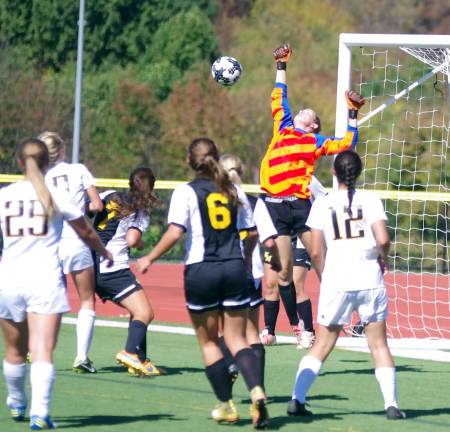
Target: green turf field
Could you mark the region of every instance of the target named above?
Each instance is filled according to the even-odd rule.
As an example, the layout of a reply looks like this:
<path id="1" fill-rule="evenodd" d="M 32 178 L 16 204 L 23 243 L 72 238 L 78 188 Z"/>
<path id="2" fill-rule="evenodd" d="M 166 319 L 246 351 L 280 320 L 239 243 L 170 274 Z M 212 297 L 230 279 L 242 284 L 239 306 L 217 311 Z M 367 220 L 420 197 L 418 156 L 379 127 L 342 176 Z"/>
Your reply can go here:
<path id="1" fill-rule="evenodd" d="M 168 375 L 149 379 L 129 377 L 123 368 L 114 364 L 114 355 L 124 344 L 126 329 L 96 328 L 91 356 L 99 370 L 97 375 L 76 375 L 71 370 L 75 346 L 75 326 L 63 325 L 56 354 L 57 375 L 52 406 L 52 414 L 60 429 L 68 432 L 82 430 L 91 432 L 140 431 L 188 431 L 234 430 L 251 429 L 248 396 L 241 377 L 235 385 L 234 397 L 241 414 L 241 421 L 234 425 L 217 425 L 208 418 L 215 399 L 204 374 L 197 342 L 194 337 L 151 332 L 148 339 L 152 360 L 166 368 Z M 279 345 L 267 348 L 266 385 L 270 400 L 269 411 L 271 418 L 270 429 L 288 431 L 372 432 L 381 431 L 442 431 L 450 429 L 450 365 L 446 363 L 403 359 L 397 359 L 399 390 L 399 400 L 408 417 L 405 421 L 397 422 L 387 421 L 382 412 L 382 401 L 373 373 L 369 355 L 336 350 L 329 359 L 322 373 L 312 388 L 309 399 L 310 407 L 315 415 L 309 423 L 284 415 L 300 355 L 293 345 Z M 28 423 L 17 424 L 11 421 L 5 405 L 5 388 L 3 382 L 0 388 L 0 432 L 28 431 Z M 1 354 L 4 347 L 0 344 Z"/>

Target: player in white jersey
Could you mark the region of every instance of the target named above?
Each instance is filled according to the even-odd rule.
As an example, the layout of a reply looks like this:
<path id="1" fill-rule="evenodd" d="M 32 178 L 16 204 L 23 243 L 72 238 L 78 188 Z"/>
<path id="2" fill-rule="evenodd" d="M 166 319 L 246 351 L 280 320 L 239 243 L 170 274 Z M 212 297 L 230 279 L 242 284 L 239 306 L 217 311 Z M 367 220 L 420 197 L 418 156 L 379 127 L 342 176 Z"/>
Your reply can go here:
<path id="1" fill-rule="evenodd" d="M 387 298 L 383 277 L 388 271 L 388 254 L 390 242 L 386 226 L 386 217 L 381 200 L 369 192 L 365 191 L 355 190 L 355 183 L 362 170 L 361 158 L 354 152 L 346 151 L 337 156 L 334 163 L 334 172 L 338 181 L 338 189 L 314 202 L 306 224 L 312 229 L 311 257 L 321 281 L 321 286 L 318 311 L 318 325 L 317 339 L 308 354 L 303 357 L 299 365 L 293 395 L 286 411 L 290 415 L 309 416 L 313 414 L 305 408 L 306 394 L 319 373 L 323 363 L 331 352 L 335 345 L 343 326 L 350 323 L 352 312 L 356 310 L 365 326 L 365 333 L 375 366 L 375 375 L 382 393 L 387 418 L 393 420 L 405 418 L 405 414 L 398 409 L 395 367 L 387 342 L 386 332 Z"/>
<path id="2" fill-rule="evenodd" d="M 110 263 L 113 256 L 106 250 L 93 229 L 78 209 L 59 191 L 47 188 L 43 175 L 49 163 L 49 156 L 45 143 L 36 139 L 27 139 L 18 148 L 18 162 L 24 173 L 25 179 L 0 190 L 0 219 L 4 244 L 3 256 L 0 265 L 0 317 L 5 343 L 5 354 L 3 369 L 7 390 L 7 403 L 13 419 L 19 421 L 24 419 L 26 409 L 25 378 L 26 371 L 25 360 L 28 350 L 32 359 L 30 372 L 31 392 L 30 425 L 33 430 L 49 429 L 55 426 L 49 415 L 49 405 L 54 377 L 54 369 L 52 357 L 56 342 L 62 314 L 69 310 L 64 279 L 58 253 L 58 248 L 64 221 L 68 222 L 85 242 Z"/>
<path id="3" fill-rule="evenodd" d="M 96 292 L 103 301 L 110 300 L 128 310 L 130 317 L 127 340 L 124 349 L 117 353 L 116 361 L 125 366 L 130 374 L 148 376 L 160 375 L 162 370 L 155 366 L 147 357 L 147 327 L 154 318 L 154 311 L 145 293 L 130 268 L 129 259 L 129 249 L 133 247 L 139 249 L 143 248 L 142 234 L 147 230 L 150 222 L 149 209 L 157 199 L 153 194 L 155 177 L 151 169 L 146 167 L 136 168 L 131 174 L 129 182 L 130 188 L 127 193 L 121 193 L 114 191 L 108 191 L 101 194 L 104 204 L 104 210 L 96 215 L 94 222 L 94 227 L 108 250 L 112 251 L 114 258 L 114 265 L 108 268 L 96 259 Z"/>
<path id="4" fill-rule="evenodd" d="M 279 284 L 279 275 L 268 267 L 265 268 L 266 284 L 266 288 L 264 304 L 264 313 L 265 327 L 261 335 L 261 340 L 264 345 L 272 345 L 276 343 L 275 328 L 279 311 L 280 303 L 280 296 L 291 326 L 297 340 L 297 349 L 306 348 L 310 348 L 315 340 L 313 325 L 311 301 L 304 288 L 305 281 L 307 273 L 311 266 L 310 258 L 304 246 L 296 233 L 293 233 L 292 239 L 293 257 L 293 262 L 291 267 L 293 283 L 284 286 Z M 311 201 L 326 194 L 326 190 L 318 179 L 313 175 L 309 187 L 311 194 Z"/>
<path id="5" fill-rule="evenodd" d="M 248 342 L 254 351 L 257 359 L 256 366 L 258 369 L 263 387 L 264 387 L 265 363 L 265 351 L 264 346 L 261 342 L 259 334 L 259 323 L 260 307 L 264 300 L 262 294 L 262 279 L 264 275 L 264 267 L 259 244 L 256 244 L 252 253 L 251 274 L 249 274 L 250 308 L 248 317 L 246 334 Z M 259 240 L 264 246 L 265 251 L 264 254 L 269 266 L 275 265 L 278 258 L 278 250 L 274 239 L 278 235 L 264 201 L 252 195 L 246 195 L 253 213 L 254 220 L 259 236 Z M 232 182 L 241 190 L 239 186 L 242 184 L 243 166 L 242 161 L 235 155 L 229 154 L 221 155 L 220 163 L 227 172 Z M 222 336 L 220 339 L 221 347 L 223 351 L 231 373 L 237 376 L 237 368 L 233 362 Z M 278 271 L 277 267 L 274 272 Z"/>
<path id="6" fill-rule="evenodd" d="M 72 371 L 79 373 L 95 373 L 96 370 L 88 356 L 89 350 L 92 340 L 95 318 L 95 286 L 92 253 L 90 249 L 78 236 L 69 223 L 65 223 L 63 229 L 59 250 L 59 255 L 62 262 L 64 274 L 71 276 L 79 296 L 80 302 L 80 308 L 78 313 L 76 329 L 77 339 L 77 352 Z M 87 209 L 92 212 L 102 211 L 103 206 L 97 190 L 94 184 L 95 180 L 92 175 L 83 164 L 70 164 L 65 161 L 65 143 L 57 133 L 45 131 L 37 137 L 44 142 L 49 150 L 50 168 L 46 174 L 46 181 L 49 186 L 54 187 L 68 194 L 73 204 L 85 215 Z"/>
<path id="7" fill-rule="evenodd" d="M 138 268 L 144 272 L 156 260 L 174 246 L 178 239 L 187 233 L 184 281 L 187 307 L 202 351 L 206 374 L 217 398 L 220 402 L 212 412 L 212 418 L 217 421 L 234 422 L 240 418 L 232 399 L 232 381 L 218 341 L 219 321 L 223 319 L 222 330 L 226 344 L 230 350 L 250 392 L 252 403 L 251 409 L 254 428 L 264 429 L 268 421 L 265 396 L 260 377 L 255 369 L 256 357 L 246 338 L 247 313 L 250 302 L 247 280 L 247 272 L 242 255 L 239 234 L 240 230 L 246 229 L 248 240 L 253 239 L 253 243 L 244 242 L 244 253 L 246 262 L 250 262 L 256 234 L 251 210 L 240 204 L 237 189 L 231 182 L 226 172 L 219 163 L 219 152 L 214 142 L 208 138 L 196 138 L 190 143 L 187 159 L 196 176 L 192 182 L 178 186 L 172 195 L 168 217 L 169 226 L 160 241 L 148 255 L 138 260 Z"/>

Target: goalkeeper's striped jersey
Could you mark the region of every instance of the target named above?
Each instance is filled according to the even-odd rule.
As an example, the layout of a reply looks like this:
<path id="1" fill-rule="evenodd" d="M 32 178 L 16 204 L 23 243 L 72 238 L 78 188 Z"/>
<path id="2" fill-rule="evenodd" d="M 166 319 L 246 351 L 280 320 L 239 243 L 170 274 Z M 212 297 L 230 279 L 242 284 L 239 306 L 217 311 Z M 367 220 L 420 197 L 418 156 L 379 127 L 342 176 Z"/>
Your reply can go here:
<path id="1" fill-rule="evenodd" d="M 344 138 L 327 137 L 313 133 L 307 133 L 294 127 L 292 115 L 287 101 L 287 86 L 282 83 L 277 83 L 272 93 L 272 114 L 274 122 L 273 137 L 261 165 L 260 180 L 261 188 L 272 196 L 286 196 L 293 195 L 303 199 L 308 199 L 311 195 L 309 186 L 314 170 L 315 160 L 324 155 L 333 155 L 349 149 L 356 144 L 358 136 L 357 128 L 349 126 Z"/>

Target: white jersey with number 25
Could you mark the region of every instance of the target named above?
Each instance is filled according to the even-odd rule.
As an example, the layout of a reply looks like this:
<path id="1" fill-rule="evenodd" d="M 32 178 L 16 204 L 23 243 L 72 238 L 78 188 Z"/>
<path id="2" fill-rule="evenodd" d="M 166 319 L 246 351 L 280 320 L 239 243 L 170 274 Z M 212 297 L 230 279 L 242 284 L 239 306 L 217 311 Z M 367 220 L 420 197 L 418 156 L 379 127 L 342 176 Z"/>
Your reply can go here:
<path id="1" fill-rule="evenodd" d="M 321 290 L 344 291 L 350 291 L 380 288 L 384 286 L 383 276 L 377 261 L 378 253 L 371 225 L 378 221 L 387 219 L 381 200 L 370 192 L 357 190 L 354 194 L 352 202 L 352 216 L 347 212 L 348 202 L 347 190 L 338 190 L 318 199 L 313 203 L 307 224 L 312 229 L 322 230 L 326 244 L 326 253 L 325 264 L 322 276 Z"/>

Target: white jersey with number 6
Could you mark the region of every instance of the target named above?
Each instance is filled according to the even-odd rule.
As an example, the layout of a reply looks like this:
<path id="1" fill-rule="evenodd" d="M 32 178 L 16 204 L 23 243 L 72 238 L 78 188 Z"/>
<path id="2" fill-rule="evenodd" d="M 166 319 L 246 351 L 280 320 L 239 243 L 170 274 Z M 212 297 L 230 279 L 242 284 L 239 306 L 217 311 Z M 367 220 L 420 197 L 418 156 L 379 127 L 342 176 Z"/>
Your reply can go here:
<path id="1" fill-rule="evenodd" d="M 384 287 L 383 276 L 377 261 L 378 253 L 371 225 L 379 220 L 387 220 L 381 200 L 370 192 L 357 190 L 354 194 L 351 208 L 352 216 L 347 212 L 348 202 L 347 190 L 337 190 L 316 200 L 313 204 L 307 223 L 310 228 L 322 230 L 326 244 L 326 252 L 325 265 L 322 276 L 321 290 L 340 291 L 351 291 L 380 288 Z"/>

